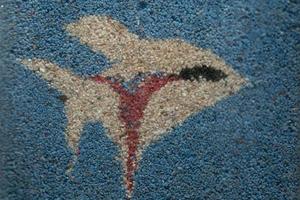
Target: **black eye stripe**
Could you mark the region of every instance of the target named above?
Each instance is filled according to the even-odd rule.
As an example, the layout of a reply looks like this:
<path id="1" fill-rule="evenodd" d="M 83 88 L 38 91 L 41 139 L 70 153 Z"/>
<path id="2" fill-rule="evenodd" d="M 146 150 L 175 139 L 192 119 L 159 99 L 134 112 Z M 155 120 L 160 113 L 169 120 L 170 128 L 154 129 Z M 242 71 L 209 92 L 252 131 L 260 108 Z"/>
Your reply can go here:
<path id="1" fill-rule="evenodd" d="M 207 80 L 208 81 L 212 81 L 214 82 L 219 81 L 222 79 L 226 78 L 228 75 L 223 72 L 222 70 L 216 69 L 210 66 L 205 65 L 199 66 L 201 65 L 197 65 L 192 68 L 185 68 L 180 71 L 179 75 L 177 75 L 180 79 L 187 80 L 195 80 L 199 81 L 200 78 L 203 78 Z"/>

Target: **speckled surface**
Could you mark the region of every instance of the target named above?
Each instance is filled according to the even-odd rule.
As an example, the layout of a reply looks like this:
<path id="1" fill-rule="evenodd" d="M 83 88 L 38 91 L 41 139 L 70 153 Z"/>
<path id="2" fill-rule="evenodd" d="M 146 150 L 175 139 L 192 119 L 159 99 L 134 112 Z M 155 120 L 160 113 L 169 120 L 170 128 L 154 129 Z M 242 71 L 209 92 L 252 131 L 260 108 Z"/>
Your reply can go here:
<path id="1" fill-rule="evenodd" d="M 115 159 L 118 154 L 118 148 L 107 136 L 101 124 L 86 124 L 80 143 L 81 153 L 71 179 L 65 173 L 71 154 L 64 137 L 64 129 L 66 125 L 63 102 L 59 99 L 60 93 L 51 87 L 43 80 L 20 64 L 20 58 L 38 58 L 50 60 L 80 75 L 90 75 L 99 73 L 111 65 L 104 55 L 96 54 L 73 38 L 66 34 L 62 28 L 64 24 L 70 23 L 85 15 L 109 15 L 126 25 L 130 31 L 144 38 L 168 39 L 178 37 L 197 46 L 209 49 L 222 58 L 235 70 L 249 80 L 249 84 L 236 94 L 191 117 L 167 135 L 149 146 L 143 154 L 139 169 L 136 173 L 136 186 L 132 199 L 296 199 L 296 192 L 299 185 L 296 174 L 299 157 L 297 153 L 297 119 L 299 115 L 299 14 L 300 6 L 298 1 L 212 1 L 83 1 L 1 1 L 1 18 L 5 20 L 1 28 L 1 48 L 0 77 L 1 83 L 0 108 L 1 132 L 0 199 L 125 199 L 125 190 L 122 183 L 122 169 L 121 162 Z"/>

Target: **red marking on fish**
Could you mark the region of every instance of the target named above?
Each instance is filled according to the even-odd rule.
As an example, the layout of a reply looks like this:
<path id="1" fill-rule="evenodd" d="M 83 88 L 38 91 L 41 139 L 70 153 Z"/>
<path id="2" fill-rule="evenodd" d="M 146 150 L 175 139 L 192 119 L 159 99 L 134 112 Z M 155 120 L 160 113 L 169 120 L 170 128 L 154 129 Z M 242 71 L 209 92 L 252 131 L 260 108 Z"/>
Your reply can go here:
<path id="1" fill-rule="evenodd" d="M 150 99 L 151 95 L 155 92 L 159 90 L 163 87 L 168 83 L 179 79 L 173 76 L 164 76 L 160 77 L 153 75 L 146 78 L 139 86 L 135 92 L 131 93 L 124 88 L 121 83 L 116 81 L 112 81 L 105 77 L 99 75 L 91 79 L 99 83 L 108 83 L 116 92 L 120 94 L 119 115 L 119 119 L 124 123 L 125 127 L 126 140 L 126 144 L 128 148 L 127 156 L 126 169 L 125 177 L 127 190 L 131 193 L 133 191 L 134 173 L 137 168 L 137 160 L 136 155 L 138 147 L 139 141 L 139 131 L 141 120 L 143 117 L 143 113 Z"/>

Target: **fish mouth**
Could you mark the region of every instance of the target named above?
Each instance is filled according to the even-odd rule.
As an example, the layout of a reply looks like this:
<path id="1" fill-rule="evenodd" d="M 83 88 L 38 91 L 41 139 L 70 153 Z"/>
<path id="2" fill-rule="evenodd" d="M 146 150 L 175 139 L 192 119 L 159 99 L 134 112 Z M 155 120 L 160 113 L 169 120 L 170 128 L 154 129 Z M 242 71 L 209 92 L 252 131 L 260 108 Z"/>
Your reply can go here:
<path id="1" fill-rule="evenodd" d="M 221 70 L 220 69 L 216 69 L 213 67 L 205 65 L 199 66 L 201 65 L 196 65 L 191 68 L 184 68 L 178 73 L 180 74 L 172 74 L 171 76 L 177 77 L 178 79 L 185 80 L 194 81 L 198 81 L 198 82 L 204 79 L 204 80 L 209 81 L 216 82 L 227 77 L 228 75 Z"/>

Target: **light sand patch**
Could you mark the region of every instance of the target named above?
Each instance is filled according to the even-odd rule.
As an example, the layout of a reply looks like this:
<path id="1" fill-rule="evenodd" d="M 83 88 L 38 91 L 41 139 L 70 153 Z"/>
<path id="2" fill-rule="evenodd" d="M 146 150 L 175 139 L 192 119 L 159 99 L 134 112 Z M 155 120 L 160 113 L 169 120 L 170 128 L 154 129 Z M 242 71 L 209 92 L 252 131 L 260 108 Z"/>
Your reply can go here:
<path id="1" fill-rule="evenodd" d="M 107 16 L 89 16 L 80 18 L 77 22 L 66 25 L 66 30 L 73 36 L 79 38 L 80 42 L 87 45 L 96 52 L 102 53 L 112 62 L 112 67 L 106 70 L 96 78 L 79 77 L 68 71 L 48 61 L 38 59 L 28 60 L 23 60 L 22 63 L 48 81 L 50 85 L 56 88 L 65 95 L 65 112 L 68 119 L 65 135 L 69 145 L 76 156 L 78 145 L 84 124 L 91 121 L 96 122 L 102 122 L 109 136 L 120 148 L 120 156 L 124 170 L 124 181 L 127 191 L 127 198 L 131 197 L 134 184 L 133 173 L 138 167 L 138 163 L 142 157 L 142 151 L 152 142 L 169 132 L 174 127 L 183 122 L 188 117 L 206 107 L 214 105 L 215 103 L 239 90 L 246 81 L 219 57 L 210 51 L 202 49 L 178 39 L 163 40 L 153 39 L 140 39 L 137 35 L 130 33 L 125 26 Z M 125 99 L 133 96 L 122 88 L 122 79 L 128 81 L 139 73 L 150 73 L 161 72 L 165 78 L 174 76 L 178 78 L 163 85 L 152 83 L 158 90 L 150 94 L 151 89 L 145 87 L 141 93 L 123 104 L 120 99 Z M 194 69 L 197 66 L 206 66 L 223 72 L 226 76 L 219 80 L 212 81 L 202 77 L 199 81 L 180 78 L 180 74 L 184 68 Z M 139 107 L 129 103 L 137 98 L 144 99 L 136 101 L 142 108 L 143 113 L 134 111 Z M 120 77 L 117 82 L 110 82 L 109 77 Z M 130 120 L 124 120 L 126 112 L 130 113 Z M 151 83 L 141 82 L 139 88 Z M 131 138 L 138 138 L 130 140 L 129 133 L 134 133 Z M 132 148 L 137 145 L 137 149 Z"/>

